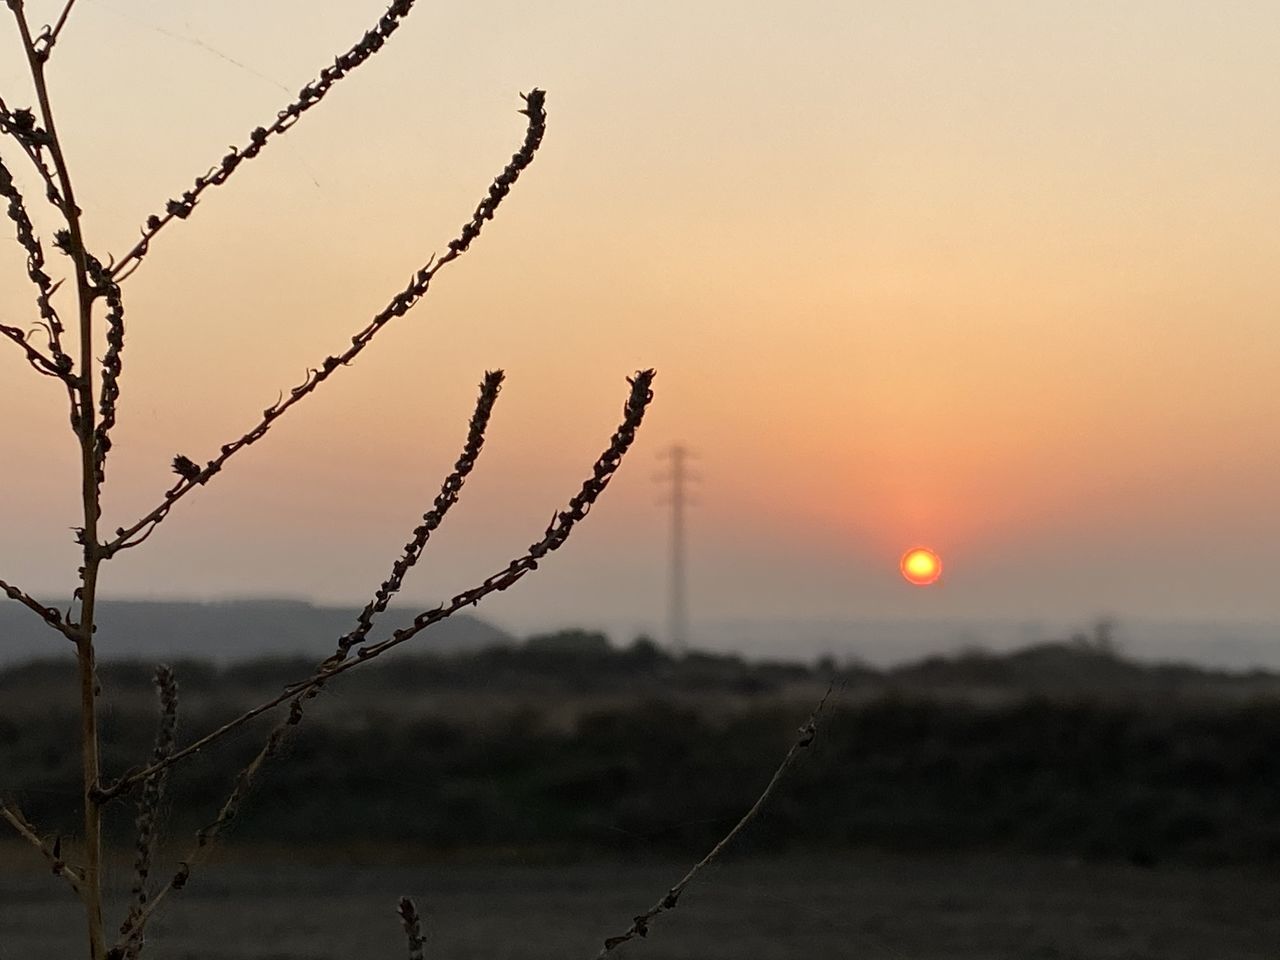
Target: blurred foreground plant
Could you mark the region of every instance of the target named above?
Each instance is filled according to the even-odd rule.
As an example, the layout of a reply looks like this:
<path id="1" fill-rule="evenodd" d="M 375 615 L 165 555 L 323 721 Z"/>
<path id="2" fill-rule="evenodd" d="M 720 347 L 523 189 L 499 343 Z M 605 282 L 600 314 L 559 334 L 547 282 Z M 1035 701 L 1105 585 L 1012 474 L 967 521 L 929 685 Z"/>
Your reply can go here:
<path id="1" fill-rule="evenodd" d="M 376 617 L 385 611 L 458 495 L 484 444 L 485 432 L 503 380 L 502 371 L 486 372 L 462 452 L 435 499 L 350 631 L 337 640 L 332 654 L 284 692 L 178 748 L 178 685 L 172 671 L 162 666 L 155 673 L 161 713 L 150 759 L 113 777 L 101 769 L 98 718 L 101 693 L 95 670 L 95 616 L 101 566 L 143 543 L 186 496 L 209 482 L 235 454 L 263 437 L 278 419 L 356 357 L 388 323 L 408 312 L 427 291 L 439 271 L 468 251 L 539 149 L 545 129 L 544 92 L 536 88 L 522 95 L 527 126 L 520 145 L 442 256 L 432 256 L 366 325 L 351 337 L 349 346 L 309 367 L 306 379 L 263 410 L 256 423 L 202 464 L 178 454 L 171 465 L 178 479 L 144 515 L 107 533 L 101 525 L 101 499 L 117 413 L 126 338 L 122 283 L 141 265 L 157 236 L 175 221 L 189 219 L 207 190 L 224 184 L 240 167 L 288 130 L 335 85 L 381 50 L 413 8 L 415 0 L 396 0 L 358 42 L 321 71 L 267 126 L 254 127 L 243 146 L 233 149 L 186 191 L 144 220 L 140 239 L 119 260 L 94 254 L 82 231 L 81 213 L 48 93 L 46 70 L 76 0 L 68 0 L 54 23 L 33 33 L 23 0 L 5 0 L 14 18 L 31 77 L 35 106 L 12 108 L 0 97 L 0 132 L 27 158 L 31 178 L 59 221 L 51 245 L 69 261 L 70 290 L 58 302 L 66 277 L 55 281 L 15 173 L 0 156 L 0 185 L 35 294 L 36 317 L 25 327 L 0 323 L 0 331 L 38 374 L 60 383 L 67 397 L 70 426 L 79 445 L 83 521 L 75 530 L 83 559 L 72 601 L 65 612 L 40 602 L 16 585 L 0 579 L 0 589 L 74 645 L 79 677 L 83 826 L 73 860 L 58 836 L 49 841 L 12 800 L 0 799 L 0 817 L 44 856 L 85 905 L 90 960 L 127 960 L 141 955 L 148 923 L 170 893 L 181 890 L 225 827 L 234 819 L 255 779 L 303 717 L 307 704 L 331 679 L 413 638 L 456 612 L 515 584 L 564 543 L 604 490 L 631 446 L 652 397 L 653 370 L 642 370 L 631 378 L 620 425 L 577 493 L 555 515 L 541 538 L 495 574 L 409 622 L 378 643 L 367 640 Z M 244 724 L 288 702 L 288 708 L 252 761 L 239 772 L 214 820 L 202 829 L 168 881 L 157 886 L 151 879 L 167 778 L 173 767 Z M 137 795 L 134 875 L 127 914 L 119 924 L 108 925 L 103 912 L 103 808 L 130 793 Z M 623 934 L 606 940 L 601 957 L 634 936 L 644 936 L 656 915 L 673 907 L 686 885 L 750 821 L 813 734 L 812 717 L 758 802 L 713 851 Z M 417 909 L 407 898 L 399 906 L 411 957 L 423 957 L 423 941 Z M 65 326 L 59 308 L 71 311 Z"/>

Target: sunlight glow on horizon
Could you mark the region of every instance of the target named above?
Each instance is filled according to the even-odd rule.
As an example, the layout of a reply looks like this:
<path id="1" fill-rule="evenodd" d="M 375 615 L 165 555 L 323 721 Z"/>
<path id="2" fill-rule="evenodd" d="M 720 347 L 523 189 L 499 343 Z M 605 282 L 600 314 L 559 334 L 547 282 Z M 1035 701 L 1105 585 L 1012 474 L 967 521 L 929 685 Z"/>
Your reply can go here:
<path id="1" fill-rule="evenodd" d="M 1280 511 L 1263 509 L 1280 485 L 1280 446 L 1266 442 L 1279 415 L 1280 212 L 1280 7 L 1088 3 L 1067 9 L 1005 1 L 952 7 L 825 2 L 620 6 L 572 2 L 543 9 L 501 0 L 481 18 L 464 6 L 414 14 L 377 57 L 163 237 L 125 288 L 129 333 L 103 521 L 109 529 L 146 513 L 169 485 L 175 453 L 203 462 L 361 327 L 467 216 L 523 132 L 517 91 L 545 87 L 550 122 L 544 147 L 474 249 L 352 364 L 177 510 L 151 542 L 112 564 L 105 585 L 115 595 L 264 595 L 359 598 L 375 586 L 456 457 L 481 372 L 501 366 L 509 377 L 474 477 L 407 588 L 417 597 L 447 594 L 515 556 L 575 490 L 615 427 L 628 373 L 656 366 L 655 402 L 629 459 L 588 521 L 532 585 L 501 599 L 506 617 L 572 608 L 647 617 L 663 607 L 666 522 L 652 490 L 653 455 L 678 436 L 700 453 L 701 488 L 688 520 L 695 615 L 914 612 L 926 598 L 883 586 L 903 542 L 927 542 L 960 564 L 928 599 L 932 613 L 1099 611 L 1280 617 L 1280 597 L 1270 583 Z M 139 224 L 265 120 L 381 13 L 380 4 L 101 1 L 82 7 L 60 44 L 53 92 L 91 248 L 105 255 L 129 249 Z M 74 587 L 77 484 L 64 402 L 11 351 L 0 350 L 0 573 L 42 593 Z M 0 248 L 0 321 L 25 327 L 35 309 L 10 228 Z M 0 45 L 0 90 L 12 106 L 28 99 L 21 56 Z M 129 111 L 101 111 L 101 76 Z M 26 0 L 34 21 L 58 16 L 53 0 Z M 1135 544 L 1150 544 L 1155 560 L 1134 564 Z M 32 209 L 42 236 L 53 230 L 47 211 Z M 40 192 L 14 156 L 28 199 Z"/>

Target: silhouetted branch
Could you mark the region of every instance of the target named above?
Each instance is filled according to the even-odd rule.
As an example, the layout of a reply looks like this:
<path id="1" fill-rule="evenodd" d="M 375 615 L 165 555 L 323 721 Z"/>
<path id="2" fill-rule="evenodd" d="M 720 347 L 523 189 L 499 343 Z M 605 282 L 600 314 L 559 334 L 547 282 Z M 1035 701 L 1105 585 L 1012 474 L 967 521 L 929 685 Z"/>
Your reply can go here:
<path id="1" fill-rule="evenodd" d="M 356 628 L 338 640 L 334 655 L 320 667 L 345 660 L 351 648 L 361 643 L 372 629 L 375 617 L 386 609 L 391 599 L 401 588 L 405 575 L 418 561 L 431 535 L 440 524 L 449 510 L 457 501 L 464 482 L 472 471 L 484 444 L 485 433 L 504 378 L 503 371 L 487 371 L 480 386 L 480 393 L 469 427 L 467 440 L 453 470 L 446 479 L 430 510 L 425 513 L 393 567 L 390 575 L 380 586 L 358 617 Z"/>
<path id="2" fill-rule="evenodd" d="M 453 470 L 444 481 L 431 509 L 427 511 L 393 566 L 390 574 L 358 616 L 356 627 L 338 639 L 334 653 L 317 665 L 317 672 L 322 673 L 345 660 L 351 648 L 363 642 L 373 627 L 375 618 L 386 609 L 392 598 L 401 588 L 405 575 L 417 563 L 430 537 L 456 502 L 466 479 L 472 471 L 483 446 L 485 433 L 504 378 L 503 371 L 486 372 L 469 428 L 468 437 Z M 302 721 L 305 701 L 318 695 L 322 687 L 321 682 L 294 699 L 288 717 L 280 727 L 295 727 Z M 254 774 L 268 757 L 275 754 L 279 741 L 288 731 L 280 730 L 272 734 L 259 756 L 250 763 Z"/>
<path id="3" fill-rule="evenodd" d="M 41 60 L 47 60 L 77 0 L 67 0 L 62 12 L 52 27 L 46 27 L 36 39 L 36 51 Z"/>
<path id="4" fill-rule="evenodd" d="M 137 922 L 149 899 L 149 877 L 158 834 L 168 770 L 163 767 L 144 781 L 136 818 L 135 873 L 131 894 L 132 902 L 124 926 L 131 931 L 124 956 L 132 960 L 142 950 L 144 926 Z M 174 672 L 167 666 L 159 666 L 154 678 L 159 700 L 159 718 L 152 756 L 153 763 L 165 760 L 174 750 L 178 707 L 178 688 Z"/>
<path id="5" fill-rule="evenodd" d="M 424 960 L 424 953 L 425 939 L 422 935 L 420 918 L 413 900 L 404 896 L 400 901 L 398 911 L 407 941 L 409 960 Z"/>
<path id="6" fill-rule="evenodd" d="M 180 868 L 165 887 L 158 891 L 154 897 L 132 910 L 120 929 L 121 937 L 114 948 L 126 958 L 131 944 L 139 943 L 147 923 L 171 891 L 181 890 L 189 879 L 192 867 L 200 863 L 224 826 L 234 819 L 261 766 L 274 755 L 285 737 L 287 728 L 278 726 L 269 737 L 266 745 L 240 773 L 230 794 L 223 804 L 212 822 L 197 833 L 195 846 L 180 863 Z M 156 776 L 166 770 L 169 764 L 162 762 L 153 764 L 155 771 L 151 776 Z M 170 759 L 176 758 L 177 754 L 172 754 Z"/>
<path id="7" fill-rule="evenodd" d="M 59 611 L 53 608 L 43 605 L 17 587 L 0 579 L 0 591 L 10 599 L 15 600 L 34 612 L 48 625 L 72 640 L 76 640 L 74 632 L 64 619 Z"/>
<path id="8" fill-rule="evenodd" d="M 527 105 L 521 112 L 529 118 L 525 137 L 521 147 L 494 182 L 457 238 L 449 242 L 449 251 L 437 260 L 434 256 L 369 324 L 351 338 L 351 346 L 340 354 L 327 356 L 317 368 L 310 368 L 304 381 L 263 412 L 258 424 L 238 439 L 222 446 L 219 455 L 201 467 L 184 456 L 175 457 L 174 468 L 181 480 L 165 493 L 163 502 L 130 526 L 118 528 L 114 539 L 103 545 L 102 551 L 104 558 L 139 543 L 138 534 L 145 536 L 166 517 L 174 504 L 196 487 L 207 483 L 235 453 L 262 438 L 278 418 L 311 393 L 336 370 L 349 364 L 391 320 L 404 315 L 424 296 L 438 271 L 465 252 L 480 233 L 484 222 L 490 220 L 520 174 L 531 163 L 545 132 L 544 92 L 536 89 L 523 97 Z"/>
<path id="9" fill-rule="evenodd" d="M 564 544 L 576 523 L 585 518 L 591 506 L 603 491 L 631 445 L 652 397 L 653 370 L 646 370 L 629 379 L 630 389 L 622 423 L 612 437 L 609 446 L 593 466 L 592 475 L 570 501 L 567 508 L 554 516 L 542 539 L 529 547 L 528 551 L 479 585 L 457 595 L 447 603 L 418 615 L 410 626 L 396 631 L 387 640 L 358 649 L 356 658 L 324 667 L 305 680 L 288 685 L 281 694 L 251 709 L 173 754 L 163 762 L 127 772 L 114 782 L 95 791 L 95 797 L 101 802 L 115 796 L 166 766 L 170 766 L 195 753 L 260 715 L 352 668 L 412 638 L 422 631 L 463 609 L 477 604 L 489 594 L 507 589 L 537 567 L 540 560 Z"/>
<path id="10" fill-rule="evenodd" d="M 809 747 L 816 735 L 818 721 L 831 691 L 829 687 L 811 715 L 800 728 L 798 737 L 780 763 L 764 790 L 736 825 L 656 903 L 643 913 L 634 917 L 631 927 L 620 935 L 607 938 L 594 960 L 605 960 L 617 947 L 634 938 L 647 936 L 649 925 L 658 915 L 676 907 L 681 895 L 703 869 L 717 858 L 727 847 L 758 815 L 801 753 Z"/>
<path id="11" fill-rule="evenodd" d="M 376 591 L 374 597 L 359 615 L 356 628 L 338 640 L 334 654 L 316 667 L 318 673 L 345 659 L 350 648 L 367 636 L 375 617 L 385 610 L 393 595 L 398 592 L 409 569 L 416 564 L 430 536 L 453 505 L 483 446 L 485 432 L 503 380 L 502 371 L 486 372 L 463 450 L 453 470 L 445 480 L 432 508 L 426 513 L 403 552 L 393 565 L 391 574 Z M 184 878 L 202 858 L 204 850 L 214 842 L 224 826 L 235 818 L 244 799 L 264 765 L 275 756 L 284 741 L 302 720 L 304 713 L 303 701 L 316 695 L 321 688 L 319 684 L 294 698 L 288 717 L 274 728 L 261 749 L 237 775 L 230 793 L 213 820 L 198 832 L 195 847 L 184 862 Z M 132 911 L 121 931 L 133 939 L 139 936 L 148 913 Z M 157 770 L 144 781 L 149 784 L 167 768 L 160 765 L 167 757 L 153 757 L 152 767 Z"/>
<path id="12" fill-rule="evenodd" d="M 425 513 L 402 552 L 393 565 L 391 573 L 375 592 L 374 596 L 357 617 L 357 627 L 338 639 L 334 654 L 318 665 L 317 672 L 323 672 L 345 660 L 351 648 L 364 641 L 373 626 L 376 616 L 385 611 L 393 596 L 401 589 L 405 575 L 417 563 L 431 535 L 457 500 L 465 480 L 472 471 L 484 443 L 485 432 L 504 377 L 503 371 L 488 371 L 480 386 L 480 393 L 469 427 L 467 440 L 453 470 L 444 481 L 431 509 Z M 295 726 L 301 721 L 302 709 L 301 697 L 292 706 L 290 716 L 285 722 L 288 726 Z M 321 684 L 306 691 L 305 698 L 310 699 L 319 693 Z"/>
<path id="13" fill-rule="evenodd" d="M 0 334 L 23 350 L 27 362 L 40 374 L 53 377 L 61 380 L 65 383 L 73 384 L 75 380 L 71 376 L 60 369 L 55 362 L 29 343 L 25 334 L 21 329 L 4 324 L 0 324 Z"/>
<path id="14" fill-rule="evenodd" d="M 65 202 L 54 172 L 45 160 L 44 151 L 52 145 L 53 137 L 39 125 L 32 110 L 27 108 L 10 109 L 0 97 L 0 133 L 12 137 L 19 145 L 39 174 L 45 186 L 47 200 L 65 215 L 67 210 Z"/>
<path id="15" fill-rule="evenodd" d="M 83 879 L 79 872 L 65 863 L 61 856 L 61 847 L 60 838 L 51 845 L 41 839 L 35 827 L 28 821 L 15 804 L 5 800 L 0 800 L 0 817 L 9 823 L 20 836 L 37 849 L 50 864 L 54 875 L 65 879 L 74 892 L 80 895 Z"/>
<path id="16" fill-rule="evenodd" d="M 101 779 L 98 725 L 98 686 L 95 665 L 94 633 L 100 560 L 98 529 L 100 502 L 95 465 L 95 407 L 93 385 L 93 303 L 96 295 L 88 275 L 88 257 L 72 179 L 60 144 L 45 72 L 46 64 L 32 36 L 24 12 L 23 0 L 6 0 L 14 17 L 39 107 L 43 130 L 36 126 L 28 111 L 22 119 L 25 129 L 14 130 L 12 120 L 18 115 L 6 113 L 5 123 L 45 176 L 50 200 L 58 204 L 67 228 L 55 234 L 55 241 L 73 262 L 76 292 L 79 370 L 74 382 L 71 419 L 80 450 L 80 488 L 83 525 L 78 528 L 78 541 L 83 549 L 76 596 L 80 603 L 79 622 L 75 628 L 80 709 L 80 742 L 84 857 L 82 887 L 91 960 L 103 960 L 106 952 L 103 918 L 103 840 L 101 811 L 92 799 L 92 792 Z M 56 187 L 43 160 L 46 149 L 57 175 Z"/>
<path id="17" fill-rule="evenodd" d="M 166 225 L 175 219 L 184 220 L 190 216 L 204 190 L 225 183 L 244 161 L 255 158 L 271 139 L 286 132 L 299 120 L 302 114 L 320 102 L 334 85 L 377 53 L 412 10 L 415 0 L 395 0 L 375 25 L 351 49 L 336 58 L 332 66 L 324 68 L 317 79 L 303 87 L 296 99 L 279 112 L 274 123 L 267 127 L 257 127 L 249 134 L 249 142 L 240 149 L 233 148 L 221 161 L 206 174 L 196 179 L 192 188 L 182 194 L 181 198 L 168 200 L 163 215 L 150 215 L 142 229 L 142 237 L 111 271 L 113 277 L 121 279 L 123 270 L 145 257 L 152 240 Z"/>
<path id="18" fill-rule="evenodd" d="M 95 637 L 100 565 L 116 553 L 145 541 L 185 494 L 209 481 L 236 452 L 262 438 L 276 420 L 359 354 L 387 323 L 414 308 L 440 270 L 469 249 L 532 160 L 545 135 L 545 94 L 538 88 L 523 96 L 528 121 L 523 142 L 441 257 L 432 256 L 342 352 L 327 356 L 301 383 L 264 410 L 257 424 L 202 465 L 179 454 L 172 462 L 179 479 L 151 512 L 104 544 L 99 531 L 102 485 L 117 418 L 126 323 L 120 283 L 144 262 L 154 238 L 173 220 L 187 220 L 208 189 L 225 184 L 238 169 L 286 132 L 339 81 L 380 51 L 414 6 L 416 0 L 395 0 L 362 39 L 311 82 L 266 126 L 252 130 L 244 147 L 235 147 L 189 189 L 145 221 L 140 239 L 120 262 L 101 262 L 88 251 L 71 177 L 52 108 L 46 67 L 77 0 L 60 0 L 58 18 L 34 35 L 24 0 L 4 0 L 15 21 L 37 104 L 12 110 L 0 99 L 0 133 L 17 143 L 43 181 L 45 196 L 66 222 L 52 237 L 52 245 L 69 257 L 75 298 L 74 349 L 67 352 L 66 331 L 53 301 L 61 285 L 46 273 L 45 249 L 35 231 L 24 198 L 10 170 L 0 161 L 0 189 L 25 257 L 48 347 L 33 345 L 21 327 L 0 324 L 0 335 L 19 345 L 32 368 L 63 381 L 71 399 L 71 424 L 79 446 L 83 524 L 74 528 L 83 553 L 74 600 L 79 612 L 62 615 L 1 580 L 0 589 L 75 643 L 78 680 L 82 831 L 80 863 L 73 869 L 62 860 L 60 838 L 48 845 L 13 803 L 0 802 L 0 816 L 40 852 L 82 897 L 91 960 L 135 960 L 144 948 L 147 923 L 169 892 L 183 889 L 193 868 L 239 811 L 261 771 L 302 718 L 304 706 L 332 678 L 407 641 L 434 624 L 519 581 L 564 542 L 600 496 L 632 444 L 652 396 L 653 370 L 632 377 L 622 422 L 582 488 L 551 521 L 541 539 L 496 574 L 417 617 L 379 643 L 368 640 L 376 617 L 384 613 L 473 470 L 503 378 L 501 372 L 487 373 L 462 454 L 386 577 L 331 655 L 304 680 L 180 750 L 174 748 L 179 694 L 172 672 L 161 666 L 155 675 L 161 708 L 154 747 L 148 759 L 107 788 L 101 767 Z M 151 888 L 169 768 L 286 699 L 293 702 L 287 718 L 273 729 L 259 753 L 240 773 L 212 823 L 198 833 L 193 853 L 158 891 Z M 139 784 L 134 882 L 120 940 L 108 951 L 103 915 L 105 869 L 102 808 L 109 798 Z M 399 906 L 411 960 L 423 959 L 422 925 L 414 904 L 406 897 Z M 105 338 L 100 394 L 95 396 L 96 346 Z M 94 327 L 97 301 L 103 301 L 103 330 Z"/>
<path id="19" fill-rule="evenodd" d="M 88 256 L 89 273 L 96 294 L 102 296 L 106 304 L 106 337 L 108 348 L 102 362 L 101 371 L 102 385 L 99 398 L 99 421 L 95 429 L 95 479 L 99 489 L 105 481 L 105 461 L 112 444 L 110 433 L 116 422 L 116 408 L 120 393 L 119 380 L 122 370 L 122 356 L 125 338 L 124 311 L 121 289 L 109 273 L 95 257 Z"/>
<path id="20" fill-rule="evenodd" d="M 576 523 L 582 520 L 606 486 L 633 442 L 653 393 L 651 387 L 655 372 L 647 369 L 628 379 L 631 389 L 624 411 L 624 419 L 577 495 L 570 499 L 567 509 L 556 514 L 541 540 L 531 546 L 526 554 L 476 587 L 459 594 L 448 603 L 418 615 L 411 626 L 394 632 L 390 639 L 358 649 L 356 658 L 327 666 L 304 681 L 289 685 L 281 695 L 252 709 L 195 742 L 144 769 L 124 775 L 112 785 L 95 791 L 94 798 L 99 805 L 132 785 L 193 754 L 257 716 L 410 639 L 428 627 L 466 607 L 473 606 L 490 593 L 507 589 L 528 573 L 537 569 L 538 561 L 564 544 Z M 124 924 L 116 949 L 121 951 L 136 930 L 143 927 L 170 891 L 182 890 L 190 878 L 191 868 L 202 860 L 222 827 L 236 816 L 239 805 L 260 767 L 275 753 L 288 731 L 288 723 L 276 726 L 263 749 L 239 775 L 230 797 L 223 805 L 214 821 L 197 835 L 196 845 L 181 863 L 170 883 L 156 894 L 133 923 Z"/>
<path id="21" fill-rule="evenodd" d="M 48 351 L 52 359 L 53 372 L 41 368 L 40 372 L 68 380 L 73 366 L 73 360 L 63 351 L 61 341 L 63 326 L 51 300 L 56 286 L 45 270 L 43 247 L 35 233 L 22 196 L 8 168 L 0 158 L 0 195 L 8 200 L 7 214 L 15 225 L 18 242 L 26 252 L 28 277 L 36 288 L 36 299 L 38 311 L 49 338 Z"/>

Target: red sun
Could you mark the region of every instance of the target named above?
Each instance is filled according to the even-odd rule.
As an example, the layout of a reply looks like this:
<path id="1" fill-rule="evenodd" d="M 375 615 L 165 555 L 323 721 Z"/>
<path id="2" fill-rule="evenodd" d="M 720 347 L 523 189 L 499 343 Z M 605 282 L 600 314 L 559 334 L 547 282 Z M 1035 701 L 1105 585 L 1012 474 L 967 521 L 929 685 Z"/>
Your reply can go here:
<path id="1" fill-rule="evenodd" d="M 911 584 L 917 586 L 927 586 L 936 582 L 941 577 L 942 565 L 940 557 L 932 550 L 922 547 L 915 547 L 905 552 L 900 562 L 900 569 L 903 577 Z"/>

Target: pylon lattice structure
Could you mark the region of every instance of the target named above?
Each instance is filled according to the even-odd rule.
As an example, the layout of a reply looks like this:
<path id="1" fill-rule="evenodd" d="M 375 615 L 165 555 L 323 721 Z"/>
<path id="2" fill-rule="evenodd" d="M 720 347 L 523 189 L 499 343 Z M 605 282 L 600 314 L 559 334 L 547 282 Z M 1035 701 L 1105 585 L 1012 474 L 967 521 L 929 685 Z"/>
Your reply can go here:
<path id="1" fill-rule="evenodd" d="M 659 455 L 670 463 L 669 470 L 656 478 L 667 487 L 668 493 L 664 501 L 671 508 L 667 632 L 667 643 L 674 653 L 683 654 L 688 648 L 690 636 L 688 600 L 686 534 L 686 515 L 689 504 L 688 489 L 698 478 L 688 470 L 688 461 L 694 454 L 684 446 L 675 444 Z"/>

